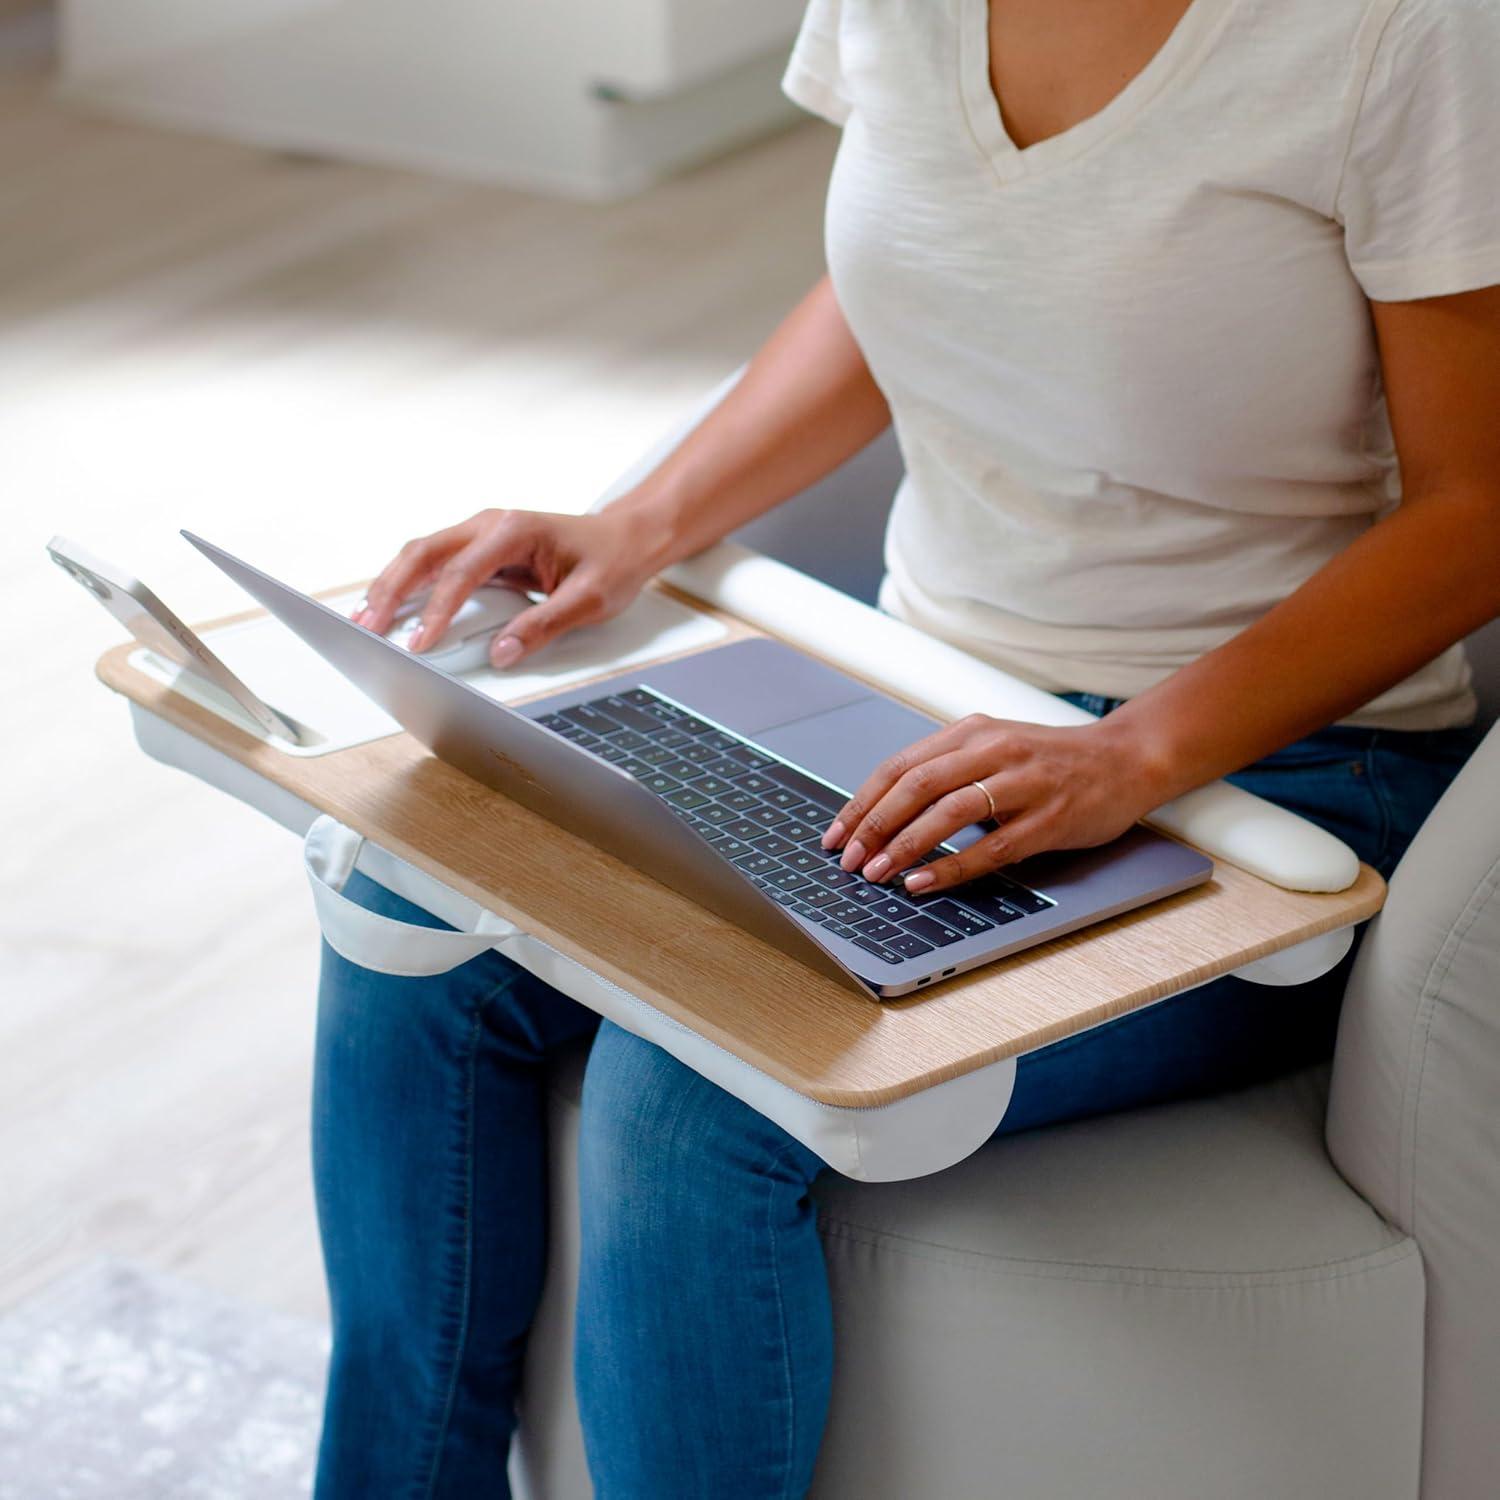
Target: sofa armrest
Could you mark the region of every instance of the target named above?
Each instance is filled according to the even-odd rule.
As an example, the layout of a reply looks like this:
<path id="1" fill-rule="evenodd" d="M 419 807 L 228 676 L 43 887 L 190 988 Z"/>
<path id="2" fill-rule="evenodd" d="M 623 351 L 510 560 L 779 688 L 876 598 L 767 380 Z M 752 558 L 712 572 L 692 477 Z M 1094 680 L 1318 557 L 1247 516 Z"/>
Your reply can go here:
<path id="1" fill-rule="evenodd" d="M 1341 1172 L 1386 1218 L 1414 1236 L 1422 1251 L 1429 1287 L 1423 1496 L 1428 1500 L 1473 1500 L 1493 1496 L 1500 1467 L 1500 1425 L 1493 1420 L 1500 1386 L 1500 980 L 1500 732 L 1492 730 L 1430 816 L 1392 877 L 1386 906 L 1371 925 L 1348 985 L 1336 1053 L 1328 1123 L 1328 1148 Z"/>

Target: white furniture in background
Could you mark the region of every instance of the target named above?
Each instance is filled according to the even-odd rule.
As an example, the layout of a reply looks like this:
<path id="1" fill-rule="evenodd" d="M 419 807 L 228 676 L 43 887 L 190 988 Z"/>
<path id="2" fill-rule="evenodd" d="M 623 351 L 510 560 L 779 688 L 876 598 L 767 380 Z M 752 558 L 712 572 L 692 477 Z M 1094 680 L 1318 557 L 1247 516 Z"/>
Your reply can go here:
<path id="1" fill-rule="evenodd" d="M 544 0 L 89 0 L 61 0 L 61 92 L 70 101 L 123 116 L 279 148 L 342 156 L 586 198 L 618 197 L 796 117 L 779 91 L 780 74 L 802 9 L 802 0 Z"/>

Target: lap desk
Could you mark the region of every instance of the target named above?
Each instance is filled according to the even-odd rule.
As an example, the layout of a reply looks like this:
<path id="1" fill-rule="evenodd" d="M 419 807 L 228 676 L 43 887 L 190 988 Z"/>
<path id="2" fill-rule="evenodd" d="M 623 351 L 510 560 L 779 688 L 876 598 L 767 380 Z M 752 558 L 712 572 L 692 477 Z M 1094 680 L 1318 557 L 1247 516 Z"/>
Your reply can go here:
<path id="1" fill-rule="evenodd" d="M 1347 950 L 1354 926 L 1380 908 L 1385 884 L 1369 867 L 1338 868 L 1341 846 L 1243 793 L 1164 810 L 1151 821 L 1169 833 L 1202 830 L 1190 840 L 1216 858 L 1208 884 L 935 985 L 904 1001 L 866 1000 L 437 759 L 381 716 L 305 751 L 279 747 L 154 666 L 137 645 L 121 644 L 99 660 L 99 678 L 130 701 L 137 738 L 149 755 L 197 774 L 306 836 L 306 858 L 325 935 L 356 961 L 402 973 L 435 973 L 495 946 L 588 1006 L 652 1040 L 768 1115 L 847 1175 L 875 1181 L 918 1176 L 961 1160 L 989 1136 L 1006 1110 L 1017 1056 L 1230 971 L 1270 984 L 1297 983 L 1329 968 Z M 722 545 L 657 584 L 642 609 L 671 612 L 645 634 L 627 616 L 612 650 L 572 664 L 567 681 L 580 682 L 750 635 L 775 633 L 931 713 L 954 714 L 827 641 L 909 629 L 850 599 L 766 559 Z M 955 657 L 940 680 L 964 693 L 970 708 L 1069 723 L 1076 711 L 1043 695 L 1006 705 L 996 691 L 1034 692 L 924 636 L 905 646 Z M 752 594 L 819 589 L 818 605 L 843 612 L 837 631 L 818 640 L 753 623 Z M 338 893 L 355 865 L 459 929 L 439 934 L 363 914 Z M 212 645 L 247 632 L 266 672 L 250 683 L 274 704 L 277 651 L 307 650 L 276 622 L 257 613 L 203 628 Z M 1251 872 L 1277 844 L 1280 817 L 1291 869 L 1272 880 Z M 547 696 L 562 684 L 554 677 L 509 700 Z M 928 681 L 945 663 L 936 659 L 917 664 Z M 1287 888 L 1342 882 L 1343 889 Z"/>

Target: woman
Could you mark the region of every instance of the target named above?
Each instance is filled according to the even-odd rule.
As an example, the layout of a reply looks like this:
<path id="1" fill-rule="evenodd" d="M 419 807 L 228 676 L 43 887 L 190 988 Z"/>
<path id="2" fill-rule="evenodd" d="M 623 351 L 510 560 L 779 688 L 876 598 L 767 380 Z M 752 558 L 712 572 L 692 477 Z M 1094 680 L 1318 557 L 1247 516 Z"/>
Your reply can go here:
<path id="1" fill-rule="evenodd" d="M 938 888 L 1044 849 L 1104 842 L 1167 799 L 1221 775 L 1316 820 L 1388 872 L 1469 749 L 1473 702 L 1459 639 L 1500 610 L 1500 123 L 1489 87 L 1500 74 L 1500 11 L 1488 0 L 814 0 L 786 76 L 791 97 L 845 127 L 827 203 L 829 275 L 784 322 L 722 405 L 664 465 L 605 513 L 581 518 L 493 510 L 409 544 L 373 586 L 359 620 L 383 630 L 401 598 L 429 586 L 423 641 L 433 642 L 468 591 L 497 573 L 548 594 L 494 644 L 495 665 L 509 666 L 566 630 L 620 611 L 654 573 L 797 493 L 894 422 L 907 468 L 888 533 L 885 609 L 1098 713 L 1097 723 L 1057 730 L 970 717 L 876 769 L 826 832 L 846 868 L 896 881 L 942 836 L 997 806 L 998 828 L 974 848 L 904 878 Z M 319 1044 L 316 1164 L 336 1330 L 319 1495 L 500 1495 L 521 1359 L 543 1264 L 542 1072 L 550 1055 L 595 1032 L 596 1018 L 494 954 L 436 980 L 385 979 L 326 954 Z M 809 1485 L 831 1378 L 830 1313 L 809 1189 L 822 1165 L 807 1149 L 649 1044 L 605 1024 L 594 1037 L 582 1108 L 583 1257 L 577 1373 L 591 1469 L 608 1500 L 798 1495 Z M 1003 1131 L 1255 1080 L 1327 1055 L 1345 969 L 1290 994 L 1222 980 L 1024 1059 Z M 362 897 L 378 910 L 424 919 L 368 881 Z"/>

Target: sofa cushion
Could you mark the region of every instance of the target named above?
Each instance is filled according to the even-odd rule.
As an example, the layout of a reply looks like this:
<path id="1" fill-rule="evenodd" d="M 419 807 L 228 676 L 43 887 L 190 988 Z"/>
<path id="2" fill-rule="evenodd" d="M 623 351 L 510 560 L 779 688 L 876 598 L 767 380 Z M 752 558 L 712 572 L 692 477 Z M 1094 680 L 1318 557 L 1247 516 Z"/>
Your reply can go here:
<path id="1" fill-rule="evenodd" d="M 1423 1272 L 1413 1242 L 1386 1224 L 1335 1173 L 1321 1145 L 1326 1076 L 1320 1069 L 1255 1089 L 1005 1138 L 943 1174 L 894 1184 L 860 1184 L 826 1173 L 816 1187 L 834 1297 L 839 1349 L 831 1417 L 813 1494 L 821 1500 L 1074 1500 L 1085 1494 L 1120 1500 L 1415 1500 L 1421 1414 Z M 583 1500 L 584 1467 L 568 1372 L 577 1248 L 574 1162 L 581 1054 L 557 1071 L 553 1100 L 553 1266 L 532 1352 L 515 1479 L 527 1500 Z"/>
<path id="2" fill-rule="evenodd" d="M 916 1495 L 1062 1500 L 1101 1494 L 1116 1500 L 1296 1500 L 1412 1500 L 1417 1493 L 1422 1397 L 1423 1270 L 1414 1243 L 1381 1220 L 1336 1174 L 1321 1145 L 1326 1077 L 1321 1070 L 1245 1091 L 1000 1139 L 947 1173 L 874 1187 L 826 1177 L 817 1190 L 835 1300 L 838 1364 L 831 1417 L 814 1496 L 887 1500 Z"/>

